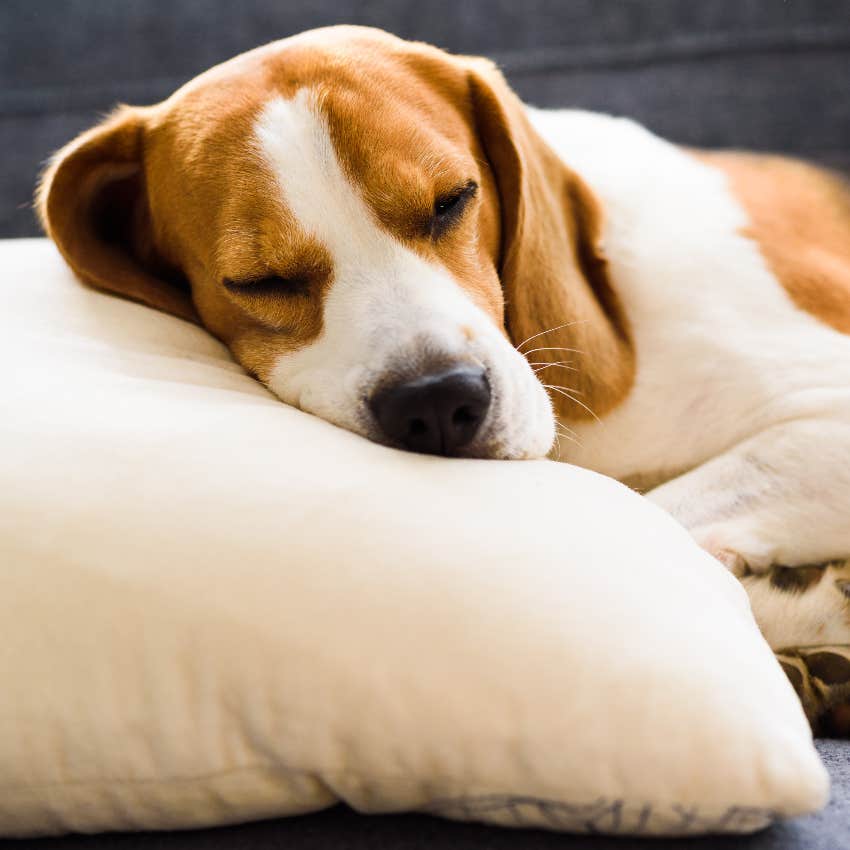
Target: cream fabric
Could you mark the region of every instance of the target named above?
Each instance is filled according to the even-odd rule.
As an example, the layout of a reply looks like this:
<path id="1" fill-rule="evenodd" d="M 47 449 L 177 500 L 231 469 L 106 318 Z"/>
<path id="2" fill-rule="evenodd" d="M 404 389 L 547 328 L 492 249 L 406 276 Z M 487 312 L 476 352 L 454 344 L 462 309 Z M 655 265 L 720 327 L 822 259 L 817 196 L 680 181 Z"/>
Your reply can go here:
<path id="1" fill-rule="evenodd" d="M 758 633 L 740 585 L 661 511 L 612 480 L 551 462 L 452 461 L 389 451 L 280 404 L 230 360 L 224 348 L 197 327 L 77 285 L 47 241 L 31 240 L 0 245 L 3 280 L 0 337 L 6 378 L 0 406 L 0 833 L 5 835 L 206 825 L 319 809 L 341 799 L 366 812 L 419 809 L 455 817 L 574 830 L 649 833 L 753 830 L 774 818 L 816 810 L 827 797 L 827 779 L 793 691 Z"/>

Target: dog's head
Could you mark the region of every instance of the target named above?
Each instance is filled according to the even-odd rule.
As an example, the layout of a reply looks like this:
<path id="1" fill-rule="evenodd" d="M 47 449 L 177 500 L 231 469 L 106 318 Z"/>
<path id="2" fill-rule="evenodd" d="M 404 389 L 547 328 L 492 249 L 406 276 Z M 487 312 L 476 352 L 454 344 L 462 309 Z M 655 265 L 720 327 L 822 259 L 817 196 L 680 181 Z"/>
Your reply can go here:
<path id="1" fill-rule="evenodd" d="M 92 285 L 202 323 L 228 345 L 237 359 L 283 400 L 377 441 L 414 450 L 472 457 L 522 458 L 546 455 L 556 431 L 552 403 L 534 370 L 567 358 L 557 347 L 583 348 L 577 393 L 591 380 L 588 362 L 617 356 L 624 325 L 600 254 L 600 212 L 592 195 L 535 134 L 519 101 L 487 60 L 460 57 L 364 28 L 338 27 L 306 33 L 253 51 L 204 73 L 156 107 L 124 107 L 60 151 L 45 173 L 37 201 L 44 225 L 78 275 Z M 532 363 L 513 345 L 560 325 L 567 326 L 524 346 Z M 568 413 L 583 416 L 581 403 Z"/>

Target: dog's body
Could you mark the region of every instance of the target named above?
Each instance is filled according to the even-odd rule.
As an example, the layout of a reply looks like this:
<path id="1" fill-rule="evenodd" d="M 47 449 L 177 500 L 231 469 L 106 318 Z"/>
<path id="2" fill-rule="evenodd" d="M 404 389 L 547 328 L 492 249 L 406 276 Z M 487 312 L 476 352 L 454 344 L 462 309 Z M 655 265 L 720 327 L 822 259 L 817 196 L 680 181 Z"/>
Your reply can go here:
<path id="1" fill-rule="evenodd" d="M 741 576 L 850 558 L 850 192 L 840 179 L 809 166 L 774 157 L 696 152 L 671 145 L 630 121 L 585 112 L 527 110 L 491 65 L 356 27 L 311 32 L 246 54 L 203 75 L 157 107 L 123 110 L 61 151 L 45 175 L 38 204 L 48 230 L 80 277 L 95 285 L 203 323 L 282 399 L 383 443 L 416 450 L 475 457 L 540 457 L 557 441 L 556 455 L 632 483 L 679 518 L 701 543 Z M 747 579 L 759 620 L 774 646 L 850 643 L 850 577 L 825 566 L 792 583 Z M 850 690 L 850 653 L 830 652 L 829 674 L 799 686 L 819 708 Z"/>
<path id="2" fill-rule="evenodd" d="M 615 408 L 598 421 L 589 417 L 571 423 L 578 444 L 562 444 L 563 457 L 649 490 L 650 496 L 676 514 L 708 548 L 732 561 L 731 565 L 761 571 L 772 565 L 815 564 L 846 556 L 850 550 L 850 335 L 850 276 L 850 191 L 835 183 L 834 192 L 844 192 L 846 242 L 825 257 L 794 228 L 808 197 L 796 194 L 801 178 L 828 183 L 832 179 L 806 166 L 782 160 L 742 155 L 695 156 L 656 137 L 631 122 L 590 113 L 533 112 L 534 125 L 570 167 L 577 169 L 607 212 L 604 239 L 610 277 L 630 322 L 638 366 L 634 381 Z M 777 216 L 789 220 L 791 244 L 765 244 L 752 236 L 753 218 L 728 177 L 737 167 L 753 173 L 748 179 L 763 181 L 762 193 L 773 193 Z M 795 302 L 792 289 L 800 279 L 781 280 L 768 259 L 783 250 L 797 254 L 797 275 L 822 276 L 819 284 L 834 291 L 810 310 Z M 815 231 L 833 226 L 822 207 L 805 209 Z M 817 534 L 801 534 L 801 528 L 818 529 Z M 782 236 L 764 233 L 765 240 Z"/>

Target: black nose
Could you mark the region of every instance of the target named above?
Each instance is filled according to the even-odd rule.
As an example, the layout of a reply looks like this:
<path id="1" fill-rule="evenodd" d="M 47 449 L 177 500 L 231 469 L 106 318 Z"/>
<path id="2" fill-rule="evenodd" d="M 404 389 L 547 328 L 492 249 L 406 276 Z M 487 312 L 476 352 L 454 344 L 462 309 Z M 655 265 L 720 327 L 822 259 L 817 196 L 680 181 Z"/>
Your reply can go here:
<path id="1" fill-rule="evenodd" d="M 385 434 L 393 441 L 412 451 L 431 454 L 452 455 L 473 439 L 486 415 L 490 402 L 490 388 L 483 369 L 468 366 L 397 383 L 376 393 L 370 401 L 371 408 Z"/>

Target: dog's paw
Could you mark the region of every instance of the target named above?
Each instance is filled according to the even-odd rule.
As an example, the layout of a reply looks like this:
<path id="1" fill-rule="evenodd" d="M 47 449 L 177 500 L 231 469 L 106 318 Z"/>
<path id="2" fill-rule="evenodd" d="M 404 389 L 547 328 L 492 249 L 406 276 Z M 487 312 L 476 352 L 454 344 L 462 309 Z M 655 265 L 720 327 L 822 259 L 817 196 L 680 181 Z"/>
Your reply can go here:
<path id="1" fill-rule="evenodd" d="M 708 528 L 692 530 L 692 534 L 698 544 L 721 562 L 739 579 L 749 575 L 762 575 L 768 572 L 775 563 L 776 552 L 774 547 L 766 543 L 756 535 L 730 526 L 712 526 Z"/>
<path id="2" fill-rule="evenodd" d="M 825 645 L 801 648 L 791 648 L 777 651 L 776 656 L 799 697 L 814 734 L 833 737 L 850 737 L 850 645 Z"/>

